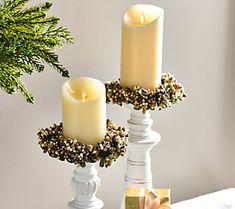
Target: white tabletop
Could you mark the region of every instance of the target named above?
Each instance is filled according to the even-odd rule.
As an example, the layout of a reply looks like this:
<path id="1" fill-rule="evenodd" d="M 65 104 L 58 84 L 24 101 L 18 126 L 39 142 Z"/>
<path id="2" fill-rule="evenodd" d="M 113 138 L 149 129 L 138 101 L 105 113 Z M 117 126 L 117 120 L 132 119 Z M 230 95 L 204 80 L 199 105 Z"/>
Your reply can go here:
<path id="1" fill-rule="evenodd" d="M 172 209 L 235 209 L 235 188 L 230 188 L 228 189 L 222 190 L 217 192 L 204 195 L 194 198 L 184 201 L 173 204 L 171 206 Z"/>

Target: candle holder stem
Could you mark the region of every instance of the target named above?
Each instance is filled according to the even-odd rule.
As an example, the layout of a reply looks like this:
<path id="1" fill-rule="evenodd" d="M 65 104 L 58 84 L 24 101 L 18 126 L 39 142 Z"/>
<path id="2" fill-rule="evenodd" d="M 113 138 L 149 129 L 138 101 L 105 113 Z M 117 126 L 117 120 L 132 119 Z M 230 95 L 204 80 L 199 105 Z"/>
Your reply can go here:
<path id="1" fill-rule="evenodd" d="M 161 137 L 158 133 L 151 130 L 151 127 L 153 122 L 148 111 L 144 113 L 141 111 L 131 109 L 130 119 L 128 120 L 129 130 L 128 154 L 127 161 L 127 166 L 125 178 L 125 187 L 128 188 L 134 187 L 143 188 L 152 188 L 152 183 L 151 162 L 150 151 L 154 145 L 155 145 L 159 142 Z"/>
<path id="2" fill-rule="evenodd" d="M 94 163 L 87 163 L 86 167 L 77 167 L 74 171 L 74 175 L 71 181 L 73 190 L 75 193 L 75 198 L 71 201 L 68 203 L 69 209 L 101 209 L 103 206 L 103 202 L 95 196 L 96 193 L 100 186 L 100 178 L 98 177 L 96 168 Z"/>

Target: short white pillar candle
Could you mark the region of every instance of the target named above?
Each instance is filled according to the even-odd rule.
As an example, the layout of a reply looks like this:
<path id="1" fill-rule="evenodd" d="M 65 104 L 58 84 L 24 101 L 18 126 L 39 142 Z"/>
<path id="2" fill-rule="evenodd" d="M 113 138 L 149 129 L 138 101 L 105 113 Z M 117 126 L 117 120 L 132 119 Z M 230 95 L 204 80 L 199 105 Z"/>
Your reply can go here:
<path id="1" fill-rule="evenodd" d="M 88 144 L 95 145 L 98 141 L 102 141 L 106 133 L 106 97 L 105 88 L 104 84 L 100 81 L 92 78 L 84 77 L 77 77 L 79 78 L 72 79 L 65 82 L 62 87 L 62 102 L 63 132 L 65 137 L 69 137 L 74 139 L 78 139 L 82 142 Z"/>

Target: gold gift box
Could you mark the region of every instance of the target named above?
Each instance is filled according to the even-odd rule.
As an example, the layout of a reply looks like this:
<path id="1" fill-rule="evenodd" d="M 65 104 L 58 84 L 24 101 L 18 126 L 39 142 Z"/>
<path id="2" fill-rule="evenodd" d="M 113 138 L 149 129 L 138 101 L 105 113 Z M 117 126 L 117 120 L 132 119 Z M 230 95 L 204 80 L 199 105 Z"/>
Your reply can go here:
<path id="1" fill-rule="evenodd" d="M 165 208 L 169 208 L 170 204 L 170 189 L 157 189 L 137 188 L 126 188 L 125 195 L 125 209 L 156 209 L 160 208 L 164 209 Z"/>

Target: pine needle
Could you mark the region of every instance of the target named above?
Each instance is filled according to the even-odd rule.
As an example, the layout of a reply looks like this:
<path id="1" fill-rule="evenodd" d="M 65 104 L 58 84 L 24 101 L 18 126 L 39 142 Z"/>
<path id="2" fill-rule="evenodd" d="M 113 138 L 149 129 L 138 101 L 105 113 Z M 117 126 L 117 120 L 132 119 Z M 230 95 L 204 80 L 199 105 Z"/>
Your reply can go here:
<path id="1" fill-rule="evenodd" d="M 54 51 L 55 48 L 62 47 L 65 43 L 69 44 L 73 44 L 73 39 L 67 28 L 57 26 L 60 18 L 52 16 L 47 16 L 46 12 L 52 7 L 52 3 L 47 2 L 29 7 L 26 7 L 30 0 L 4 0 L 2 5 L 0 5 L 0 88 L 9 94 L 21 93 L 25 98 L 27 102 L 34 103 L 35 98 L 33 96 L 21 80 L 21 76 L 28 74 L 30 75 L 34 72 L 42 72 L 47 64 L 54 68 L 57 71 L 64 77 L 69 77 L 69 72 L 60 62 L 58 56 Z"/>

